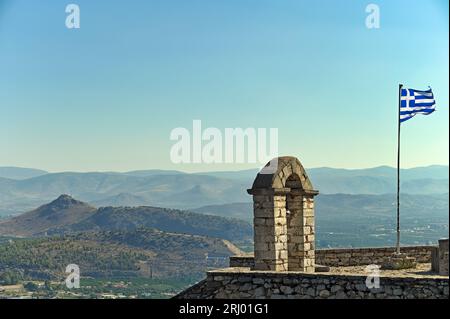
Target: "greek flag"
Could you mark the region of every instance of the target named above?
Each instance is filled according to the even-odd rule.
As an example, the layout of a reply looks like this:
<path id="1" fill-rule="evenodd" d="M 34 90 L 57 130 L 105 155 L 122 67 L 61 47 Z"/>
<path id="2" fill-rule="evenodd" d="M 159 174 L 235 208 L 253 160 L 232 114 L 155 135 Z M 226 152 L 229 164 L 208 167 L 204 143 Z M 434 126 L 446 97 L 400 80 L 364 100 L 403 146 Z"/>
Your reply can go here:
<path id="1" fill-rule="evenodd" d="M 400 122 L 406 121 L 413 117 L 417 114 L 429 115 L 435 111 L 435 101 L 433 93 L 431 88 L 426 91 L 422 91 L 411 89 L 401 88 L 400 115 Z"/>

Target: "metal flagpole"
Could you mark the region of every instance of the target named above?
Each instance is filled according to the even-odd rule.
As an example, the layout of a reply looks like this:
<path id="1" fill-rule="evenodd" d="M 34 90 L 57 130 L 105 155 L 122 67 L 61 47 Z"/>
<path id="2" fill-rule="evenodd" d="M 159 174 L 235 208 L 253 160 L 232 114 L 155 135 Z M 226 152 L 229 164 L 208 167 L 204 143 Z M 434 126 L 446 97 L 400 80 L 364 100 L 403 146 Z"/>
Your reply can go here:
<path id="1" fill-rule="evenodd" d="M 400 120 L 401 98 L 401 92 L 403 85 L 399 84 L 398 110 L 398 139 L 397 160 L 397 236 L 396 253 L 400 255 L 400 134 L 401 124 Z"/>

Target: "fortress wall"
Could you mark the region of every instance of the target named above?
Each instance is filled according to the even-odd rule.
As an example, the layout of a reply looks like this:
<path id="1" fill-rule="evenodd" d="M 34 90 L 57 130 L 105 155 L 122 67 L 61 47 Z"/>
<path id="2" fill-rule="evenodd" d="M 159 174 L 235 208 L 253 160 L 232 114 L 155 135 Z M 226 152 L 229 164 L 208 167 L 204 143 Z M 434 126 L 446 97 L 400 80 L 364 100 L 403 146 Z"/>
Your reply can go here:
<path id="1" fill-rule="evenodd" d="M 230 267 L 238 267 L 249 268 L 253 269 L 254 267 L 254 258 L 253 254 L 248 254 L 250 255 L 245 255 L 231 256 L 229 257 L 229 261 Z"/>
<path id="2" fill-rule="evenodd" d="M 375 264 L 381 264 L 384 258 L 392 255 L 395 251 L 395 247 L 383 247 L 379 248 L 371 248 L 317 249 L 315 252 L 315 263 L 318 265 L 322 265 L 335 267 L 340 266 L 353 266 Z M 432 251 L 437 248 L 434 246 L 407 246 L 401 248 L 401 252 L 416 258 L 417 262 L 422 263 L 430 263 L 432 258 Z M 247 255 L 245 256 L 236 256 L 230 257 L 230 267 L 245 267 L 252 268 L 254 263 L 254 259 L 252 255 Z"/>
<path id="3" fill-rule="evenodd" d="M 449 239 L 442 239 L 440 240 L 439 241 L 439 246 L 434 248 L 432 254 L 432 270 L 435 272 L 439 273 L 441 275 L 448 276 L 449 274 L 449 261 L 448 257 L 449 249 Z"/>
<path id="4" fill-rule="evenodd" d="M 373 264 L 382 264 L 385 257 L 388 257 L 395 253 L 395 247 L 384 247 L 380 248 L 362 248 L 340 249 L 325 249 L 316 251 L 316 264 L 330 266 L 353 266 Z M 430 263 L 431 261 L 432 251 L 435 246 L 409 246 L 401 248 L 401 252 L 411 257 L 415 257 L 417 262 L 422 263 Z"/>
<path id="5" fill-rule="evenodd" d="M 263 299 L 267 298 L 276 299 L 408 299 L 448 299 L 449 294 L 448 283 L 449 279 L 441 277 L 426 278 L 414 277 L 380 277 L 380 289 L 368 289 L 366 285 L 367 276 L 355 275 L 317 274 L 291 272 L 287 273 L 277 272 L 246 271 L 231 269 L 208 272 L 206 279 L 190 289 L 174 297 L 180 299 Z"/>

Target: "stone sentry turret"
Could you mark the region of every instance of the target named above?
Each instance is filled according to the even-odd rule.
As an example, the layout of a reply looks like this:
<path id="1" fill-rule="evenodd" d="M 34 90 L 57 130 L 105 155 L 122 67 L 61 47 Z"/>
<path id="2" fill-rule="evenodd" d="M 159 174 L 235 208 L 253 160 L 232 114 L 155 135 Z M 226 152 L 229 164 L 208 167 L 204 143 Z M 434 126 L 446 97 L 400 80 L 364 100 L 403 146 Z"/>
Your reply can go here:
<path id="1" fill-rule="evenodd" d="M 314 190 L 312 185 L 300 161 L 294 157 L 280 157 L 271 161 L 258 174 L 251 189 L 247 190 L 249 194 L 253 195 L 254 209 L 254 251 L 255 255 L 254 270 L 267 271 L 291 271 L 314 272 L 315 268 L 315 234 L 314 211 L 314 196 L 318 195 L 318 191 Z M 267 170 L 270 165 L 273 170 Z"/>

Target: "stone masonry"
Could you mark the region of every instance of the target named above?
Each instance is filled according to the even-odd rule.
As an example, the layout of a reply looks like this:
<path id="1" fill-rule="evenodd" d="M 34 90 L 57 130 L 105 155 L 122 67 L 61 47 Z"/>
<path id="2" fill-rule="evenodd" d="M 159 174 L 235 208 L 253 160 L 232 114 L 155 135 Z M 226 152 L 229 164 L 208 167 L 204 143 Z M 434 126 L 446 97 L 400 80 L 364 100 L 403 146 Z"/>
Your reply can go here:
<path id="1" fill-rule="evenodd" d="M 448 277 L 411 275 L 385 276 L 380 276 L 380 287 L 371 289 L 366 284 L 367 274 L 347 274 L 317 273 L 313 274 L 296 272 L 288 272 L 252 271 L 247 269 L 229 268 L 229 269 L 207 272 L 207 278 L 176 296 L 177 299 L 449 299 Z"/>
<path id="2" fill-rule="evenodd" d="M 449 251 L 449 239 L 442 239 L 444 240 L 439 240 L 439 274 L 442 275 L 448 276 L 449 274 L 449 255 L 448 257 Z"/>
<path id="3" fill-rule="evenodd" d="M 251 189 L 247 190 L 249 194 L 253 195 L 254 209 L 254 240 L 255 250 L 254 270 L 283 271 L 295 271 L 314 272 L 315 257 L 314 198 L 318 193 L 313 187 L 304 169 L 299 160 L 293 157 L 280 157 L 270 162 L 267 166 L 275 162 L 276 169 L 272 172 L 266 172 L 264 168 L 257 176 Z"/>
<path id="4" fill-rule="evenodd" d="M 316 249 L 315 256 L 316 264 L 334 267 L 343 267 L 374 264 L 381 265 L 386 257 L 390 256 L 396 251 L 396 247 L 368 247 L 366 248 L 336 248 Z M 438 251 L 440 247 L 434 246 L 402 246 L 401 251 L 409 256 L 414 257 L 418 263 L 437 263 L 432 260 L 432 255 L 434 251 Z M 254 264 L 254 258 L 253 254 L 249 253 L 250 254 L 240 255 L 230 257 L 230 267 L 240 267 L 253 268 Z M 434 272 L 439 272 L 437 267 Z"/>
<path id="5" fill-rule="evenodd" d="M 439 246 L 418 246 L 402 247 L 402 251 L 416 258 L 419 265 L 413 270 L 402 272 L 379 270 L 374 274 L 380 281 L 379 287 L 372 288 L 368 283 L 367 265 L 376 266 L 395 251 L 395 247 L 336 249 L 315 250 L 314 198 L 318 193 L 313 187 L 299 160 L 293 157 L 280 157 L 273 160 L 260 171 L 248 193 L 253 196 L 254 222 L 254 254 L 230 257 L 230 267 L 207 272 L 207 278 L 177 295 L 177 299 L 196 299 L 229 298 L 246 299 L 250 298 L 309 299 L 418 299 L 428 298 L 437 299 L 448 299 L 449 294 L 448 281 L 448 239 L 439 241 Z"/>
<path id="6" fill-rule="evenodd" d="M 433 270 L 441 275 L 448 276 L 449 274 L 449 262 L 448 258 L 449 248 L 449 239 L 440 239 L 438 247 L 434 247 L 433 251 L 432 252 L 432 268 Z"/>

